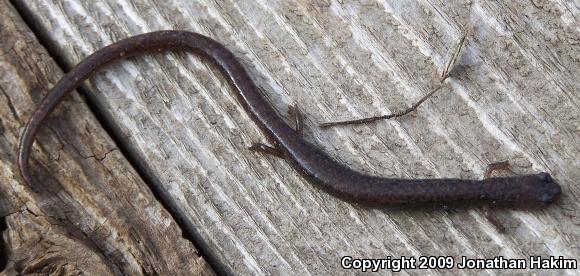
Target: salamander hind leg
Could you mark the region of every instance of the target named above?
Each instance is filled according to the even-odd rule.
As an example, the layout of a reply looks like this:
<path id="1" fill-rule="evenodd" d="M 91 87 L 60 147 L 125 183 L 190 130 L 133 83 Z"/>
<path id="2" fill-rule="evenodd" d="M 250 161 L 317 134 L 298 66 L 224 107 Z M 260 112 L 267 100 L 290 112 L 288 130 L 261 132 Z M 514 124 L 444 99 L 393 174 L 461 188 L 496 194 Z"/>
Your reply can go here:
<path id="1" fill-rule="evenodd" d="M 283 153 L 279 149 L 274 146 L 267 145 L 262 143 L 255 143 L 248 149 L 250 150 L 261 153 L 275 156 L 280 158 L 284 158 Z M 288 112 L 292 118 L 293 122 L 295 126 L 295 131 L 301 136 L 303 136 L 303 116 L 300 110 L 294 105 L 290 105 L 288 108 Z"/>
<path id="2" fill-rule="evenodd" d="M 288 112 L 293 119 L 295 127 L 295 131 L 301 136 L 303 136 L 303 126 L 304 116 L 296 105 L 290 105 L 288 108 Z"/>
<path id="3" fill-rule="evenodd" d="M 251 147 L 247 148 L 250 150 L 261 153 L 275 156 L 280 158 L 284 158 L 282 153 L 278 148 L 274 147 L 261 143 L 254 143 Z"/>

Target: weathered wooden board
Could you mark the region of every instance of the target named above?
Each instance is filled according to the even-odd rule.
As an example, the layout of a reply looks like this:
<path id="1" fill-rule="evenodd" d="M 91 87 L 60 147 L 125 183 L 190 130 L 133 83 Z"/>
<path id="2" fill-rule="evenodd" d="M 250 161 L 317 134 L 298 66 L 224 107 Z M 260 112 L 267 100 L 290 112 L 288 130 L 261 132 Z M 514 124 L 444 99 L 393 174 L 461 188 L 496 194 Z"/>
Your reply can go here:
<path id="1" fill-rule="evenodd" d="M 76 93 L 61 106 L 46 124 L 36 144 L 33 165 L 42 186 L 32 187 L 25 185 L 19 176 L 16 164 L 16 153 L 19 137 L 25 123 L 44 94 L 62 76 L 62 72 L 35 38 L 17 12 L 7 1 L 0 1 L 0 103 L 0 213 L 3 241 L 0 245 L 0 256 L 4 257 L 0 269 L 2 275 L 34 274 L 39 275 L 78 275 L 83 272 L 88 275 L 193 274 L 213 275 L 212 270 L 198 254 L 192 244 L 182 237 L 181 230 L 170 215 L 157 200 L 146 185 L 120 153 L 84 103 Z"/>
<path id="2" fill-rule="evenodd" d="M 337 200 L 306 183 L 282 160 L 248 152 L 247 146 L 264 139 L 232 95 L 231 89 L 216 69 L 191 54 L 175 53 L 132 58 L 98 73 L 86 86 L 89 98 L 105 117 L 146 176 L 174 206 L 176 214 L 185 218 L 183 227 L 194 228 L 201 243 L 224 270 L 241 274 L 349 274 L 357 271 L 340 270 L 340 257 L 347 255 L 366 258 L 391 256 L 446 255 L 453 256 L 527 258 L 531 255 L 552 255 L 580 259 L 580 65 L 579 26 L 580 10 L 574 1 L 436 1 L 265 1 L 159 1 L 145 0 L 125 1 L 34 0 L 17 2 L 21 11 L 30 17 L 58 57 L 70 66 L 105 45 L 124 37 L 155 30 L 180 28 L 209 35 L 232 49 L 279 112 L 286 115 L 287 105 L 297 103 L 307 117 L 305 136 L 341 161 L 367 173 L 391 177 L 450 177 L 481 178 L 487 163 L 509 159 L 516 173 L 550 172 L 563 185 L 564 195 L 558 203 L 541 210 L 493 210 L 507 231 L 501 234 L 485 217 L 484 210 L 367 209 Z M 321 122 L 387 113 L 408 106 L 433 88 L 452 50 L 464 31 L 470 32 L 456 69 L 444 87 L 411 116 L 372 125 L 321 130 L 316 125 Z M 448 274 L 447 270 L 428 270 L 432 274 Z M 64 172 L 71 171 L 70 165 L 60 162 Z M 479 273 L 492 274 L 499 271 L 480 269 Z M 408 274 L 422 274 L 426 271 L 409 270 Z M 471 271 L 451 270 L 458 275 Z"/>

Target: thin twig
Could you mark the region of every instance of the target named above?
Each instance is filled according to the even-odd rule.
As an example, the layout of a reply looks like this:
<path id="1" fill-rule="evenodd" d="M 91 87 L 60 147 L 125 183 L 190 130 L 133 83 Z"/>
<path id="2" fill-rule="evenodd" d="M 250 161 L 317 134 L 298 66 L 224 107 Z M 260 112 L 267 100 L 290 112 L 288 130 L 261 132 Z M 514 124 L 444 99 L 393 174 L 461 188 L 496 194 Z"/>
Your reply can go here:
<path id="1" fill-rule="evenodd" d="M 455 67 L 457 61 L 459 57 L 467 36 L 467 32 L 464 33 L 464 34 L 455 48 L 455 49 L 444 70 L 442 73 L 440 83 L 443 83 L 447 78 L 451 72 Z"/>
<path id="2" fill-rule="evenodd" d="M 439 86 L 424 96 L 418 101 L 410 107 L 402 111 L 390 114 L 353 120 L 341 121 L 329 122 L 320 124 L 319 127 L 323 128 L 327 128 L 335 126 L 343 125 L 360 124 L 367 124 L 373 122 L 384 119 L 389 119 L 403 116 L 417 109 L 418 106 L 420 105 L 432 95 L 443 87 L 443 85 L 439 85 Z"/>
<path id="3" fill-rule="evenodd" d="M 351 120 L 330 122 L 319 124 L 319 127 L 323 128 L 327 128 L 336 126 L 358 124 L 366 124 L 385 119 L 389 119 L 403 116 L 408 114 L 415 110 L 424 102 L 436 92 L 442 88 L 444 81 L 448 78 L 450 74 L 453 70 L 459 57 L 467 36 L 467 31 L 462 37 L 458 43 L 451 57 L 447 63 L 445 68 L 441 75 L 439 85 L 434 89 L 428 93 L 410 107 L 402 111 L 386 115 L 383 115 Z"/>

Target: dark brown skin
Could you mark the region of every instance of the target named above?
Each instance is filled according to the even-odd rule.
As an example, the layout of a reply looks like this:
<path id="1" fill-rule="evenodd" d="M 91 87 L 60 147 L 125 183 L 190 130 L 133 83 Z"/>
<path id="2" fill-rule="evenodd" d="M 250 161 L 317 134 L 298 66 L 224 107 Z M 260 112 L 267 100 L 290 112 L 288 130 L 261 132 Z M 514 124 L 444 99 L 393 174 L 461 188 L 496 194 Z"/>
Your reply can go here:
<path id="1" fill-rule="evenodd" d="M 481 180 L 449 179 L 407 179 L 385 178 L 366 175 L 343 166 L 302 138 L 300 129 L 294 130 L 281 118 L 260 92 L 245 70 L 232 53 L 219 43 L 200 34 L 183 31 L 159 31 L 131 37 L 108 46 L 97 51 L 82 61 L 61 79 L 42 101 L 30 119 L 21 138 L 18 159 L 18 163 L 22 177 L 31 187 L 34 181 L 28 162 L 33 141 L 41 123 L 69 92 L 76 88 L 96 70 L 111 62 L 146 52 L 169 50 L 182 50 L 195 52 L 207 58 L 216 64 L 234 87 L 237 98 L 251 117 L 271 142 L 273 147 L 260 144 L 253 145 L 252 149 L 276 155 L 285 159 L 308 180 L 334 195 L 349 201 L 370 205 L 380 205 L 400 203 L 439 202 L 469 202 L 476 201 L 505 202 L 519 204 L 547 204 L 556 200 L 561 192 L 560 186 L 546 173 L 512 177 L 492 178 Z M 296 116 L 298 124 L 300 117 Z"/>

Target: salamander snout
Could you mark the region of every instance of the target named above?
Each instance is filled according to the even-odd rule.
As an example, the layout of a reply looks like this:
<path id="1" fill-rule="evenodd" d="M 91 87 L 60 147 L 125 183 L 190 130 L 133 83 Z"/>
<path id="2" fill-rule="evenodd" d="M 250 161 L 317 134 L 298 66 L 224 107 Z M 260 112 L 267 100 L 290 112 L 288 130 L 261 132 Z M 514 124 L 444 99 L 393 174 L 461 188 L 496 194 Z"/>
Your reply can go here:
<path id="1" fill-rule="evenodd" d="M 540 190 L 538 194 L 539 197 L 538 200 L 546 205 L 555 202 L 559 197 L 561 193 L 561 188 L 559 184 L 551 177 L 549 173 L 543 172 L 537 175 L 539 180 L 536 184 L 539 186 L 537 188 Z"/>

